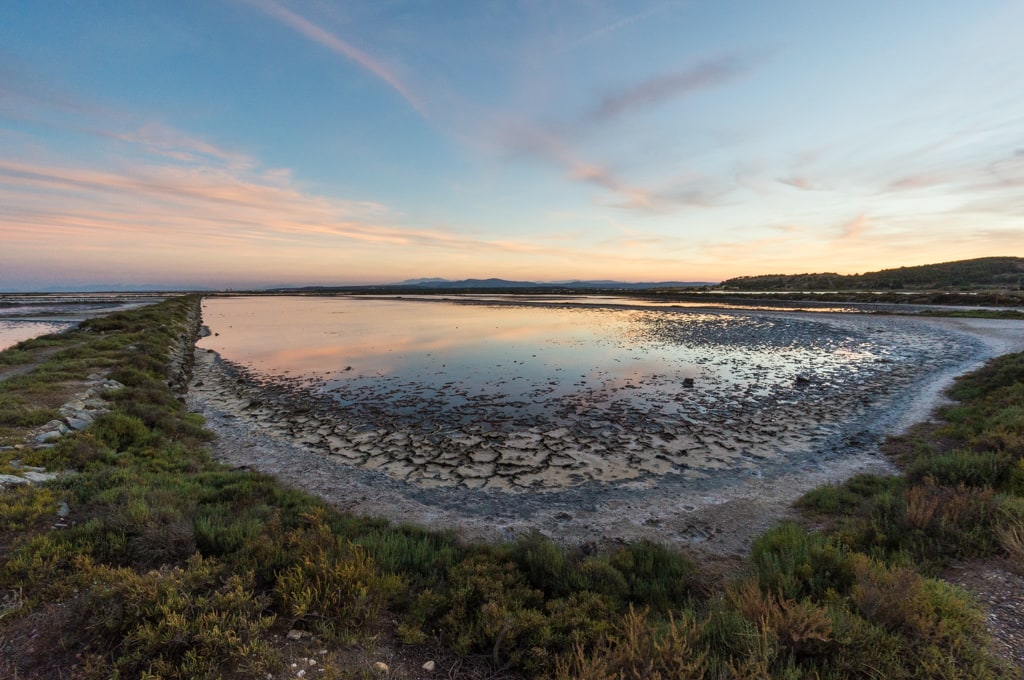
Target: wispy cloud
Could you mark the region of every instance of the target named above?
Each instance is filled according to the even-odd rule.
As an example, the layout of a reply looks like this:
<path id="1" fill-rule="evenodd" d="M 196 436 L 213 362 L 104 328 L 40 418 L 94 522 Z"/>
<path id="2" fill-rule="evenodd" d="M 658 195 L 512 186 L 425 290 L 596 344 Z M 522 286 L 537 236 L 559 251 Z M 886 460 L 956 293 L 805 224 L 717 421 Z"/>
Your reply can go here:
<path id="1" fill-rule="evenodd" d="M 628 181 L 608 165 L 589 161 L 581 157 L 563 137 L 552 132 L 520 122 L 506 123 L 500 134 L 500 144 L 508 151 L 558 167 L 567 179 L 601 189 L 611 195 L 610 199 L 602 202 L 611 207 L 651 213 L 663 213 L 682 206 L 707 206 L 716 201 L 725 191 L 709 187 L 699 178 L 671 183 L 668 188 L 650 188 Z"/>
<path id="2" fill-rule="evenodd" d="M 678 0 L 663 2 L 646 9 L 617 19 L 590 31 L 577 39 L 570 45 L 569 49 L 597 40 L 601 39 L 622 29 L 649 18 L 670 7 L 684 5 L 685 3 Z"/>
<path id="3" fill-rule="evenodd" d="M 874 226 L 872 219 L 865 214 L 861 214 L 841 225 L 838 237 L 839 240 L 854 240 L 862 238 L 872 230 Z"/>
<path id="4" fill-rule="evenodd" d="M 101 129 L 87 130 L 92 134 L 139 146 L 149 153 L 185 163 L 207 162 L 211 161 L 225 163 L 236 169 L 246 169 L 254 166 L 252 159 L 241 153 L 224 149 L 198 137 L 157 122 L 149 122 L 129 131 L 113 131 Z"/>
<path id="5" fill-rule="evenodd" d="M 783 184 L 806 191 L 810 191 L 818 189 L 818 188 L 811 179 L 805 176 L 797 175 L 792 175 L 792 176 L 781 178 L 778 181 Z"/>
<path id="6" fill-rule="evenodd" d="M 381 61 L 308 19 L 272 0 L 243 0 L 307 38 L 352 61 L 386 84 L 396 92 L 414 109 L 422 116 L 426 118 L 426 111 L 422 102 L 405 82 Z"/>
<path id="7" fill-rule="evenodd" d="M 751 63 L 733 55 L 707 60 L 681 70 L 652 78 L 617 92 L 604 96 L 589 115 L 590 120 L 603 121 L 613 119 L 632 111 L 660 104 L 671 99 L 684 96 L 697 91 L 711 88 L 726 83 L 750 69 Z"/>

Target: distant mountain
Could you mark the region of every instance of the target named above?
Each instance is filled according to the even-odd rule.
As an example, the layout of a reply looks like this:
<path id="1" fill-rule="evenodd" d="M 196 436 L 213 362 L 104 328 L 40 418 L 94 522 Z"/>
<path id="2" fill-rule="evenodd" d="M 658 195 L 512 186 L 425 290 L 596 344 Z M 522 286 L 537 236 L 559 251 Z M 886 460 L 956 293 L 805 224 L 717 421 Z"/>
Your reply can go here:
<path id="1" fill-rule="evenodd" d="M 403 288 L 410 287 L 435 290 L 468 289 L 565 289 L 640 290 L 657 288 L 704 287 L 717 285 L 709 282 L 623 282 L 610 280 L 541 282 L 514 281 L 497 278 L 479 279 L 468 279 L 453 281 L 440 278 L 409 279 L 397 284 L 391 284 L 386 288 Z"/>
<path id="2" fill-rule="evenodd" d="M 454 292 L 458 291 L 487 292 L 523 292 L 620 291 L 649 290 L 667 288 L 705 288 L 718 285 L 710 282 L 622 282 L 609 280 L 544 282 L 514 281 L 497 278 L 479 279 L 467 279 L 455 281 L 434 277 L 411 279 L 391 284 L 351 286 L 312 286 L 270 289 L 266 292 L 320 292 L 387 293 L 416 292 Z"/>
<path id="3" fill-rule="evenodd" d="M 843 275 L 832 273 L 744 276 L 723 281 L 720 287 L 727 290 L 798 291 L 883 290 L 919 290 L 1024 289 L 1024 257 L 987 257 L 928 265 L 904 267 L 854 275 Z"/>

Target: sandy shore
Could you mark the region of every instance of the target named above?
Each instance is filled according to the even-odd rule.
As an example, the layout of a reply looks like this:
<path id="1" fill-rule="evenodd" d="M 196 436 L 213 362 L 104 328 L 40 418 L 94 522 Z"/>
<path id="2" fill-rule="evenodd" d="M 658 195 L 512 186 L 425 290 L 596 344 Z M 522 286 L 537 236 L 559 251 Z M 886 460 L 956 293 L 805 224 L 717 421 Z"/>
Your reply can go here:
<path id="1" fill-rule="evenodd" d="M 1015 321 L 835 315 L 828 323 L 880 335 L 910 346 L 859 375 L 810 376 L 791 388 L 760 397 L 729 394 L 729 385 L 702 385 L 684 394 L 686 410 L 665 409 L 664 418 L 630 412 L 626 400 L 598 402 L 593 409 L 556 412 L 518 428 L 494 430 L 448 424 L 429 433 L 413 427 L 351 427 L 333 400 L 307 381 L 264 381 L 208 351 L 198 349 L 188 397 L 191 409 L 203 414 L 219 437 L 214 446 L 215 457 L 229 465 L 263 471 L 323 497 L 344 510 L 455 531 L 469 539 L 506 540 L 535 529 L 564 543 L 579 544 L 647 538 L 721 557 L 744 554 L 752 538 L 790 512 L 791 502 L 812 487 L 865 471 L 882 472 L 891 469 L 877 448 L 883 438 L 929 416 L 953 378 L 998 354 L 1024 350 L 1024 324 Z"/>

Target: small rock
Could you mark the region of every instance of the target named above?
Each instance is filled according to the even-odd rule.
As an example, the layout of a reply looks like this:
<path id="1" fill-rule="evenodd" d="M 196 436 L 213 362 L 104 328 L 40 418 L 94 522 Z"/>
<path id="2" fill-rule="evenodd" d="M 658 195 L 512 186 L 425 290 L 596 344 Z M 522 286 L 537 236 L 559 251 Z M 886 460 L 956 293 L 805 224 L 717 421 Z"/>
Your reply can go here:
<path id="1" fill-rule="evenodd" d="M 17 476 L 12 475 L 0 474 L 0 484 L 5 485 L 20 485 L 30 483 L 25 478 Z"/>
<path id="2" fill-rule="evenodd" d="M 59 518 L 67 518 L 70 513 L 70 508 L 66 502 L 62 502 L 58 510 L 57 514 Z"/>
<path id="3" fill-rule="evenodd" d="M 10 461 L 10 465 L 15 468 L 21 471 L 45 472 L 45 467 L 30 466 L 22 464 L 18 459 Z"/>
<path id="4" fill-rule="evenodd" d="M 67 423 L 70 428 L 77 431 L 84 430 L 91 424 L 90 421 L 84 419 L 73 417 L 67 417 Z"/>
<path id="5" fill-rule="evenodd" d="M 30 482 L 35 483 L 40 483 L 49 481 L 57 478 L 58 474 L 54 472 L 42 472 L 28 471 L 23 473 L 23 477 Z"/>
<path id="6" fill-rule="evenodd" d="M 388 665 L 383 662 L 379 661 L 374 663 L 372 667 L 375 672 L 382 673 L 388 673 L 390 669 Z"/>
<path id="7" fill-rule="evenodd" d="M 286 638 L 292 640 L 300 640 L 303 636 L 304 632 L 296 629 L 292 629 L 288 631 Z"/>
<path id="8" fill-rule="evenodd" d="M 36 440 L 41 443 L 47 443 L 57 441 L 62 435 L 60 431 L 54 430 L 52 431 L 44 432 L 36 437 Z"/>
<path id="9" fill-rule="evenodd" d="M 422 665 L 422 669 L 428 672 L 433 672 L 437 666 L 433 660 L 429 660 Z"/>

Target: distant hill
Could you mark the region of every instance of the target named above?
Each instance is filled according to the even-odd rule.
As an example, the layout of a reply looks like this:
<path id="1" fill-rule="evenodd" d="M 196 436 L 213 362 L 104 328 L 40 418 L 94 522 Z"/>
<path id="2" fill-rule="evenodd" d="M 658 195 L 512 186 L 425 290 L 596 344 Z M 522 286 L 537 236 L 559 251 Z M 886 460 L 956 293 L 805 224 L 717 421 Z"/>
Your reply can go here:
<path id="1" fill-rule="evenodd" d="M 480 279 L 468 279 L 453 281 L 440 278 L 408 279 L 399 283 L 368 286 L 309 286 L 300 288 L 278 289 L 269 292 L 289 290 L 294 291 L 323 292 L 343 291 L 366 292 L 417 292 L 440 291 L 472 291 L 476 292 L 499 291 L 529 291 L 534 290 L 539 292 L 593 290 L 609 291 L 644 290 L 663 288 L 704 288 L 716 285 L 710 282 L 630 282 L 608 281 L 576 281 L 542 282 L 515 281 L 496 278 Z"/>
<path id="2" fill-rule="evenodd" d="M 793 291 L 892 290 L 960 290 L 983 289 L 1024 289 L 1024 257 L 987 257 L 974 259 L 877 271 L 863 274 L 847 275 L 832 273 L 744 276 L 722 281 L 721 288 L 726 290 Z"/>

